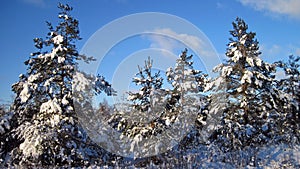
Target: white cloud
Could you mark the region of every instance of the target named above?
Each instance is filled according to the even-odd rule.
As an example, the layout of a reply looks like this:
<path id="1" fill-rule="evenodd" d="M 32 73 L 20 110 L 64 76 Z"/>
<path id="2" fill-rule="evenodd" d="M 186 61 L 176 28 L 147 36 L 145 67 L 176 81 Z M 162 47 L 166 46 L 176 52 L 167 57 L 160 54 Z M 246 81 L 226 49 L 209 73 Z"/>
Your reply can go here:
<path id="1" fill-rule="evenodd" d="M 261 57 L 266 61 L 271 63 L 277 61 L 284 59 L 289 56 L 288 55 L 287 50 L 288 52 L 288 47 L 279 45 L 280 44 L 261 44 L 260 46 L 260 50 L 262 53 Z"/>
<path id="2" fill-rule="evenodd" d="M 40 7 L 45 7 L 46 5 L 45 0 L 23 0 L 24 2 L 30 4 Z"/>
<path id="3" fill-rule="evenodd" d="M 149 36 L 151 41 L 152 41 L 151 47 L 157 47 L 166 49 L 170 51 L 174 51 L 174 49 L 176 49 L 183 46 L 182 45 L 181 43 L 187 43 L 185 45 L 191 48 L 198 48 L 203 44 L 202 40 L 195 36 L 190 35 L 186 34 L 179 34 L 168 28 L 163 28 L 165 29 L 157 29 L 153 31 L 158 34 L 156 34 Z"/>
<path id="4" fill-rule="evenodd" d="M 216 51 L 212 48 L 210 42 L 206 39 L 200 39 L 199 37 L 187 34 L 184 34 L 178 33 L 168 28 L 163 28 L 165 29 L 157 29 L 153 31 L 157 34 L 153 34 L 148 37 L 152 42 L 151 46 L 149 47 L 162 48 L 172 52 L 178 49 L 183 50 L 184 45 L 185 46 L 194 50 L 202 57 L 211 57 L 212 55 L 216 55 Z"/>
<path id="5" fill-rule="evenodd" d="M 271 45 L 273 46 L 263 45 L 262 44 L 261 48 L 264 54 L 272 55 L 274 56 L 278 55 L 282 52 L 282 48 L 278 45 L 276 44 Z"/>
<path id="6" fill-rule="evenodd" d="M 146 36 L 151 42 L 150 48 L 160 48 L 175 54 L 178 55 L 178 51 L 182 51 L 184 48 L 188 48 L 194 50 L 191 52 L 193 52 L 198 56 L 205 67 L 206 70 L 211 73 L 212 68 L 217 65 L 222 62 L 221 61 L 218 54 L 211 43 L 208 38 L 203 35 L 197 36 L 184 33 L 178 33 L 173 30 L 169 28 L 165 28 L 161 29 L 156 29 L 152 31 L 153 33 Z"/>
<path id="7" fill-rule="evenodd" d="M 289 44 L 271 44 L 273 45 L 267 44 L 263 44 L 261 45 L 260 46 L 260 50 L 262 53 L 261 57 L 268 62 L 272 63 L 273 62 L 281 60 L 287 61 L 289 56 L 289 55 L 300 56 L 300 49 L 299 45 Z"/>
<path id="8" fill-rule="evenodd" d="M 273 14 L 286 15 L 292 18 L 296 18 L 300 19 L 300 1 L 298 0 L 239 0 L 242 4 L 246 6 L 250 6 L 256 10 L 261 11 L 269 12 Z"/>

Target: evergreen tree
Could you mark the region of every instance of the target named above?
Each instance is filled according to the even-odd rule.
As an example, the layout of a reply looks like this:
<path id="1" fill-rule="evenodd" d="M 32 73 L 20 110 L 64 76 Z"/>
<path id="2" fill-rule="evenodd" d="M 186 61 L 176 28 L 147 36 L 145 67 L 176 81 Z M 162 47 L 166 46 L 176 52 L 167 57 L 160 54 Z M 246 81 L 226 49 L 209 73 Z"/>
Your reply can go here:
<path id="1" fill-rule="evenodd" d="M 300 58 L 299 56 L 296 57 L 292 55 L 289 58 L 288 62 L 279 61 L 275 63 L 277 67 L 283 69 L 285 76 L 281 79 L 277 80 L 277 87 L 281 94 L 280 98 L 281 100 L 281 116 L 279 126 L 281 138 L 280 140 L 290 143 L 299 143 L 300 135 L 299 131 L 300 125 L 299 127 L 300 121 L 300 92 L 299 94 L 300 88 L 300 72 L 299 68 L 300 66 L 299 62 Z"/>
<path id="2" fill-rule="evenodd" d="M 198 114 L 198 122 L 203 123 L 203 117 L 206 116 L 200 109 L 206 105 L 203 105 L 203 101 L 206 100 L 205 95 L 202 93 L 208 81 L 207 74 L 205 74 L 200 71 L 193 68 L 193 61 L 192 59 L 193 55 L 187 55 L 188 50 L 186 48 L 176 61 L 176 64 L 174 68 L 169 68 L 166 73 L 167 78 L 168 82 L 174 87 L 168 92 L 169 98 L 167 102 L 167 108 L 169 112 L 181 113 L 184 112 L 193 112 Z"/>
<path id="3" fill-rule="evenodd" d="M 145 63 L 144 69 L 138 67 L 139 71 L 132 81 L 136 84 L 142 86 L 137 93 L 129 92 L 128 100 L 133 102 L 133 108 L 127 113 L 123 113 L 122 118 L 120 114 L 111 119 L 111 125 L 114 121 L 114 126 L 118 128 L 118 130 L 125 132 L 131 131 L 135 127 L 141 129 L 128 135 L 135 136 L 141 130 L 145 131 L 144 136 L 162 132 L 164 128 L 171 125 L 176 119 L 179 114 L 184 111 L 187 112 L 193 112 L 197 117 L 196 121 L 201 125 L 204 123 L 206 115 L 202 109 L 206 106 L 202 103 L 205 102 L 205 96 L 201 94 L 202 93 L 207 82 L 206 75 L 200 71 L 193 68 L 192 55 L 187 56 L 187 49 L 182 53 L 177 61 L 175 68 L 169 68 L 166 73 L 168 80 L 172 85 L 173 89 L 162 89 L 162 79 L 159 75 L 159 72 L 153 75 L 151 74 L 152 62 L 149 58 Z M 134 122 L 125 118 L 126 114 L 129 114 L 130 118 L 137 120 Z M 136 110 L 142 112 L 135 116 L 134 113 Z M 116 119 L 119 119 L 120 123 L 115 124 Z"/>
<path id="4" fill-rule="evenodd" d="M 138 92 L 134 93 L 133 92 L 129 92 L 128 100 L 133 102 L 133 108 L 140 111 L 144 112 L 149 110 L 151 106 L 151 95 L 153 91 L 161 89 L 163 82 L 162 83 L 163 79 L 160 76 L 160 72 L 158 72 L 153 75 L 152 74 L 152 67 L 153 61 L 148 58 L 149 59 L 145 61 L 145 64 L 143 70 L 139 65 L 138 68 L 139 71 L 133 79 L 132 82 L 141 87 Z"/>
<path id="5" fill-rule="evenodd" d="M 271 131 L 274 124 L 270 123 L 278 117 L 277 106 L 276 102 L 278 97 L 277 93 L 274 91 L 273 82 L 274 78 L 273 74 L 275 71 L 274 66 L 264 62 L 259 57 L 260 54 L 258 42 L 255 38 L 255 32 L 248 32 L 248 26 L 241 18 L 237 18 L 235 23 L 233 21 L 233 30 L 230 32 L 231 36 L 226 53 L 228 59 L 225 63 L 221 64 L 215 68 L 215 72 L 220 72 L 219 76 L 213 81 L 212 93 L 224 94 L 222 100 L 211 99 L 211 104 L 220 108 L 223 107 L 222 118 L 222 126 L 217 132 L 217 140 L 222 144 L 222 148 L 226 151 L 237 149 L 248 146 L 252 146 L 266 142 L 272 138 Z"/>
<path id="6" fill-rule="evenodd" d="M 14 140 L 11 134 L 12 129 L 14 128 L 16 124 L 16 120 L 13 112 L 6 109 L 4 105 L 0 105 L 0 164 L 6 163 L 5 162 L 7 158 L 9 158 L 8 154 L 11 150 L 15 143 L 11 141 L 13 141 Z"/>
<path id="7" fill-rule="evenodd" d="M 166 111 L 164 117 L 165 120 L 168 125 L 172 125 L 176 120 L 181 119 L 182 126 L 186 125 L 186 127 L 181 128 L 177 131 L 182 133 L 183 138 L 180 142 L 177 149 L 185 150 L 189 148 L 193 148 L 200 143 L 205 143 L 207 136 L 203 131 L 207 128 L 203 128 L 206 124 L 208 114 L 207 107 L 207 97 L 204 93 L 204 89 L 208 83 L 207 74 L 205 74 L 201 71 L 194 68 L 193 55 L 187 55 L 188 51 L 186 48 L 179 56 L 174 67 L 169 68 L 166 72 L 168 82 L 172 85 L 172 89 L 167 91 L 167 96 Z"/>
<path id="8" fill-rule="evenodd" d="M 109 120 L 111 125 L 118 130 L 123 132 L 126 136 L 132 137 L 136 136 L 141 130 L 146 128 L 150 131 L 142 135 L 145 136 L 151 133 L 155 133 L 155 130 L 151 131 L 153 128 L 154 121 L 162 114 L 164 110 L 164 106 L 162 106 L 164 103 L 164 89 L 162 89 L 163 80 L 160 76 L 160 71 L 153 73 L 152 67 L 153 61 L 149 58 L 145 62 L 143 69 L 138 65 L 138 73 L 133 78 L 132 82 L 137 86 L 141 86 L 138 90 L 138 92 L 128 92 L 128 96 L 127 101 L 123 103 L 118 105 L 115 110 L 117 113 Z M 124 105 L 125 103 L 125 107 L 120 105 Z"/>
<path id="9" fill-rule="evenodd" d="M 92 162 L 91 157 L 100 157 L 94 145 L 90 141 L 79 123 L 78 119 L 74 110 L 72 85 L 74 86 L 74 78 L 81 81 L 85 81 L 88 83 L 92 83 L 91 79 L 87 78 L 83 73 L 76 72 L 78 59 L 87 62 L 94 60 L 92 57 L 88 57 L 79 54 L 76 48 L 76 42 L 81 39 L 79 35 L 78 21 L 70 15 L 72 8 L 68 5 L 59 4 L 58 6 L 61 11 L 58 16 L 59 20 L 58 26 L 54 27 L 48 21 L 49 32 L 46 39 L 38 38 L 34 38 L 35 46 L 39 51 L 31 54 L 31 57 L 24 63 L 28 66 L 26 74 L 21 74 L 19 82 L 12 86 L 13 90 L 16 94 L 13 107 L 17 121 L 17 126 L 12 133 L 17 144 L 14 146 L 14 150 L 10 153 L 12 164 L 28 166 L 51 165 L 49 166 L 57 165 L 80 166 L 87 165 Z M 108 94 L 113 91 L 108 83 L 101 86 L 102 82 L 107 82 L 97 78 L 94 87 L 95 92 L 99 93 L 104 90 Z"/>
<path id="10" fill-rule="evenodd" d="M 149 58 L 146 62 L 143 69 L 139 67 L 139 71 L 133 79 L 133 82 L 141 87 L 136 93 L 130 92 L 128 98 L 129 104 L 133 102 L 132 109 L 128 110 L 123 109 L 116 110 L 117 112 L 109 121 L 110 124 L 125 135 L 130 137 L 134 140 L 131 145 L 146 146 L 149 150 L 158 145 L 157 142 L 151 143 L 143 140 L 149 140 L 162 137 L 159 141 L 160 142 L 171 140 L 173 136 L 165 135 L 166 130 L 173 128 L 173 124 L 186 117 L 184 113 L 190 113 L 189 116 L 193 114 L 192 119 L 193 121 L 180 121 L 183 123 L 176 132 L 172 129 L 179 136 L 185 137 L 180 144 L 180 147 L 196 146 L 192 143 L 201 141 L 199 128 L 193 128 L 192 131 L 184 131 L 180 130 L 186 122 L 188 126 L 191 125 L 196 121 L 200 123 L 199 127 L 204 124 L 206 114 L 204 108 L 206 108 L 204 103 L 205 97 L 200 93 L 203 91 L 207 81 L 206 76 L 207 76 L 200 71 L 193 68 L 192 56 L 187 56 L 187 50 L 184 50 L 177 60 L 177 63 L 174 68 L 169 68 L 166 73 L 168 80 L 172 85 L 172 89 L 166 89 L 162 88 L 162 79 L 159 75 L 159 72 L 152 75 L 151 70 L 152 66 L 152 62 Z M 140 159 L 139 163 L 145 165 L 151 161 L 155 163 L 161 163 L 163 157 L 159 155 L 153 157 Z M 147 150 L 141 150 L 135 153 L 145 153 L 142 151 L 148 151 Z M 187 130 L 191 130 L 191 128 L 186 128 Z M 134 115 L 138 111 L 138 115 Z M 183 118 L 178 116 L 185 116 Z M 136 147 L 130 147 L 134 149 Z"/>

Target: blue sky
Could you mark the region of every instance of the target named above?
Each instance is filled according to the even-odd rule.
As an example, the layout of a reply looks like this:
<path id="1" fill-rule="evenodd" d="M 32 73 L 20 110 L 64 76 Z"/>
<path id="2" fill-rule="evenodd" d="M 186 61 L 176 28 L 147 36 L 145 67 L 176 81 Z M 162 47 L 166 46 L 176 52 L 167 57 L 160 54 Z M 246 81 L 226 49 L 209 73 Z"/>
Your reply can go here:
<path id="1" fill-rule="evenodd" d="M 256 32 L 259 41 L 263 59 L 270 62 L 287 58 L 289 54 L 300 55 L 300 1 L 296 0 L 259 0 L 255 1 L 247 0 L 213 0 L 207 1 L 189 0 L 185 1 L 165 0 L 164 1 L 156 0 L 149 1 L 145 0 L 87 0 L 83 1 L 76 0 L 72 1 L 60 1 L 63 3 L 67 2 L 74 7 L 73 15 L 79 20 L 82 39 L 77 45 L 80 52 L 84 45 L 93 34 L 107 24 L 119 18 L 132 14 L 144 12 L 158 12 L 170 14 L 182 18 L 196 26 L 210 41 L 218 54 L 222 57 L 225 52 L 229 36 L 229 32 L 232 28 L 231 24 L 237 16 L 241 17 L 247 22 L 250 30 Z M 0 34 L 1 40 L 0 51 L 1 62 L 0 71 L 0 102 L 11 101 L 11 84 L 17 81 L 20 73 L 26 73 L 26 68 L 23 63 L 29 56 L 30 53 L 35 51 L 32 39 L 36 37 L 45 37 L 47 30 L 45 21 L 51 21 L 55 25 L 58 11 L 57 6 L 58 1 L 54 0 L 7 0 L 1 2 L 0 9 L 1 29 Z M 146 46 L 171 50 L 171 55 L 178 55 L 178 48 L 171 47 L 166 44 L 166 39 L 160 37 L 143 35 L 136 37 L 131 37 L 117 44 L 108 54 L 102 65 L 99 69 L 99 72 L 111 77 L 112 72 L 110 66 L 110 61 L 117 63 L 125 63 L 124 58 L 134 55 L 135 50 L 147 54 L 147 51 L 143 50 Z M 118 59 L 112 58 L 113 55 L 120 55 L 120 51 L 125 53 Z M 172 29 L 164 28 L 163 31 L 167 31 L 172 34 Z M 137 64 L 143 64 L 136 62 L 130 64 L 135 68 Z"/>

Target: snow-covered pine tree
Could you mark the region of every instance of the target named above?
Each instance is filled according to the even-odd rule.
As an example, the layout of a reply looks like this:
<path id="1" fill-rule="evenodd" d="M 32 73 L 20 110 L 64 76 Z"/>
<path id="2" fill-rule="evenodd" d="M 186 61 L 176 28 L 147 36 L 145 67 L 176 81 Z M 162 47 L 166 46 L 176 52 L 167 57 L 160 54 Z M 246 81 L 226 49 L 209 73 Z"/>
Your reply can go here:
<path id="1" fill-rule="evenodd" d="M 138 73 L 133 78 L 132 82 L 137 86 L 141 86 L 138 90 L 138 92 L 129 91 L 127 99 L 123 104 L 126 104 L 127 106 L 116 106 L 116 113 L 110 118 L 109 122 L 113 127 L 122 132 L 129 137 L 133 137 L 139 133 L 143 128 L 149 130 L 145 136 L 156 131 L 149 131 L 153 129 L 149 123 L 155 124 L 153 120 L 157 118 L 162 114 L 164 110 L 164 106 L 158 106 L 163 105 L 164 91 L 162 88 L 163 79 L 160 75 L 159 71 L 154 73 L 152 68 L 153 62 L 149 57 L 145 62 L 143 67 L 138 66 Z"/>
<path id="2" fill-rule="evenodd" d="M 169 98 L 167 102 L 167 107 L 168 111 L 173 112 L 177 112 L 184 111 L 188 112 L 193 111 L 200 112 L 201 105 L 201 101 L 205 100 L 205 96 L 203 94 L 204 89 L 208 81 L 207 74 L 205 74 L 201 71 L 193 68 L 193 61 L 192 59 L 193 55 L 187 55 L 188 50 L 186 48 L 176 61 L 176 64 L 174 68 L 170 68 L 166 71 L 167 81 L 171 84 L 173 88 L 169 92 Z M 197 121 L 202 122 L 204 115 L 199 114 Z"/>
<path id="3" fill-rule="evenodd" d="M 141 68 L 139 65 L 138 68 L 139 72 L 136 74 L 132 81 L 132 82 L 141 87 L 138 92 L 134 93 L 133 92 L 129 92 L 128 100 L 133 102 L 133 108 L 140 111 L 145 112 L 149 110 L 151 106 L 151 95 L 154 90 L 162 89 L 161 88 L 163 83 L 163 79 L 160 76 L 160 72 L 155 72 L 157 73 L 152 74 L 152 67 L 153 61 L 149 58 L 145 61 L 144 68 Z"/>
<path id="4" fill-rule="evenodd" d="M 0 107 L 0 166 L 6 162 L 7 158 L 9 158 L 8 154 L 16 143 L 12 141 L 14 140 L 11 134 L 12 129 L 16 126 L 16 118 L 14 117 L 14 113 L 7 108 L 7 105 L 1 104 Z"/>
<path id="5" fill-rule="evenodd" d="M 180 55 L 178 59 L 176 60 L 176 64 L 174 68 L 168 68 L 166 74 L 168 82 L 172 85 L 172 89 L 167 91 L 167 104 L 166 108 L 165 119 L 168 124 L 172 124 L 178 117 L 182 115 L 186 116 L 195 115 L 194 121 L 187 122 L 190 123 L 196 122 L 196 126 L 189 132 L 187 134 L 181 142 L 181 147 L 187 148 L 187 146 L 194 146 L 192 142 L 197 142 L 197 144 L 204 141 L 202 137 L 201 132 L 202 127 L 206 124 L 207 113 L 207 98 L 203 92 L 208 82 L 207 75 L 202 72 L 203 71 L 198 70 L 193 67 L 193 55 L 187 55 L 188 50 L 186 48 Z"/>
<path id="6" fill-rule="evenodd" d="M 291 144 L 294 143 L 298 143 L 299 145 L 300 139 L 300 92 L 299 94 L 300 88 L 300 65 L 299 60 L 300 62 L 300 57 L 291 55 L 290 54 L 288 62 L 279 61 L 275 63 L 277 67 L 283 69 L 285 76 L 283 77 L 278 77 L 277 86 L 278 89 L 281 93 L 281 98 L 280 96 L 282 102 L 280 107 L 281 109 L 281 115 L 280 122 L 278 126 L 280 130 L 281 140 Z"/>
<path id="7" fill-rule="evenodd" d="M 61 10 L 58 16 L 59 20 L 58 26 L 54 27 L 48 22 L 49 32 L 46 39 L 38 38 L 34 38 L 35 46 L 39 51 L 31 54 L 31 57 L 24 63 L 28 66 L 26 74 L 21 74 L 19 82 L 15 83 L 12 87 L 16 95 L 13 107 L 18 124 L 13 133 L 16 144 L 13 151 L 10 153 L 11 157 L 10 162 L 14 165 L 30 166 L 57 165 L 80 166 L 87 165 L 93 161 L 89 157 L 99 157 L 98 151 L 94 150 L 94 144 L 91 144 L 84 130 L 79 124 L 78 119 L 74 110 L 72 85 L 74 77 L 82 81 L 86 81 L 92 83 L 83 73 L 76 72 L 77 64 L 78 59 L 87 62 L 92 61 L 93 57 L 88 57 L 79 54 L 76 48 L 76 42 L 81 39 L 79 35 L 78 20 L 69 14 L 73 9 L 68 5 L 59 4 L 58 7 Z M 95 92 L 100 93 L 104 86 L 95 86 L 96 90 Z"/>
<path id="8" fill-rule="evenodd" d="M 253 146 L 267 142 L 272 137 L 273 123 L 269 121 L 276 121 L 276 117 L 278 117 L 278 113 L 275 111 L 277 107 L 276 102 L 277 96 L 272 85 L 274 78 L 273 74 L 275 71 L 274 65 L 270 65 L 259 58 L 260 53 L 258 42 L 255 38 L 255 32 L 248 32 L 248 25 L 241 18 L 237 18 L 235 22 L 233 22 L 233 30 L 230 31 L 231 36 L 226 55 L 228 59 L 225 63 L 219 65 L 214 69 L 221 74 L 214 80 L 215 85 L 211 91 L 213 93 L 222 93 L 226 96 L 225 101 L 212 99 L 211 104 L 218 106 L 219 103 L 224 106 L 222 118 L 222 126 L 217 132 L 217 139 L 225 151 L 237 149 L 248 146 Z"/>
<path id="9" fill-rule="evenodd" d="M 160 71 L 154 72 L 152 68 L 153 62 L 149 57 L 145 61 L 143 67 L 138 66 L 138 73 L 133 77 L 132 81 L 138 88 L 136 92 L 129 91 L 127 99 L 121 104 L 116 105 L 115 109 L 115 113 L 109 121 L 110 124 L 115 128 L 120 131 L 125 135 L 132 138 L 137 137 L 135 136 L 149 137 L 153 136 L 156 132 L 157 126 L 157 120 L 164 111 L 164 106 L 158 106 L 163 105 L 164 91 L 162 88 L 163 79 L 160 75 Z"/>

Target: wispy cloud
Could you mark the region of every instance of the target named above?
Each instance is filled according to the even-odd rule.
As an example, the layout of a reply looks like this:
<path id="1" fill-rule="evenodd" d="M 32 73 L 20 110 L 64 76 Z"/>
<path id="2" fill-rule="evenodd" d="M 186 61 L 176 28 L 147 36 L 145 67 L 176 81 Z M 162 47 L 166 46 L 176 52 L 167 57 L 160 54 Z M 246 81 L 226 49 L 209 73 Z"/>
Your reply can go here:
<path id="1" fill-rule="evenodd" d="M 295 18 L 300 19 L 300 1 L 298 0 L 237 0 L 240 2 L 245 6 L 249 6 L 255 9 L 255 10 L 262 11 L 273 14 L 284 15 L 286 15 L 292 18 Z"/>
<path id="2" fill-rule="evenodd" d="M 152 42 L 150 47 L 161 48 L 171 51 L 175 51 L 173 50 L 180 48 L 185 42 L 185 45 L 191 48 L 200 48 L 201 44 L 203 44 L 202 40 L 195 36 L 190 35 L 186 34 L 180 34 L 168 28 L 163 28 L 165 29 L 158 29 L 154 30 L 155 34 L 150 35 L 149 38 Z"/>
<path id="3" fill-rule="evenodd" d="M 282 49 L 279 45 L 275 44 L 271 45 L 273 46 L 262 45 L 262 48 L 261 48 L 265 54 L 271 55 L 275 56 L 281 54 L 282 50 Z"/>
<path id="4" fill-rule="evenodd" d="M 300 56 L 300 49 L 299 45 L 289 44 L 271 44 L 273 45 L 267 44 L 262 44 L 260 47 L 261 52 L 262 50 L 262 58 L 268 61 L 272 62 L 282 60 L 287 60 L 289 55 Z"/>
<path id="5" fill-rule="evenodd" d="M 34 5 L 38 7 L 45 7 L 46 5 L 46 4 L 45 0 L 23 0 L 24 3 L 25 1 L 25 3 Z"/>
<path id="6" fill-rule="evenodd" d="M 284 47 L 277 44 L 271 44 L 273 45 L 267 44 L 261 44 L 260 46 L 260 50 L 262 53 L 261 57 L 262 57 L 265 61 L 270 62 L 278 61 L 284 59 L 283 57 L 288 57 L 287 50 L 288 50 L 287 47 Z"/>
<path id="7" fill-rule="evenodd" d="M 214 66 L 218 65 L 221 62 L 219 56 L 212 45 L 210 41 L 204 35 L 200 36 L 197 36 L 184 33 L 178 33 L 173 30 L 169 28 L 164 28 L 160 29 L 155 29 L 153 34 L 147 36 L 151 42 L 151 43 L 150 47 L 155 48 L 161 48 L 173 53 L 176 52 L 178 56 L 178 51 L 181 51 L 186 47 L 193 50 L 193 51 L 200 59 L 205 67 L 206 70 L 210 73 Z"/>

